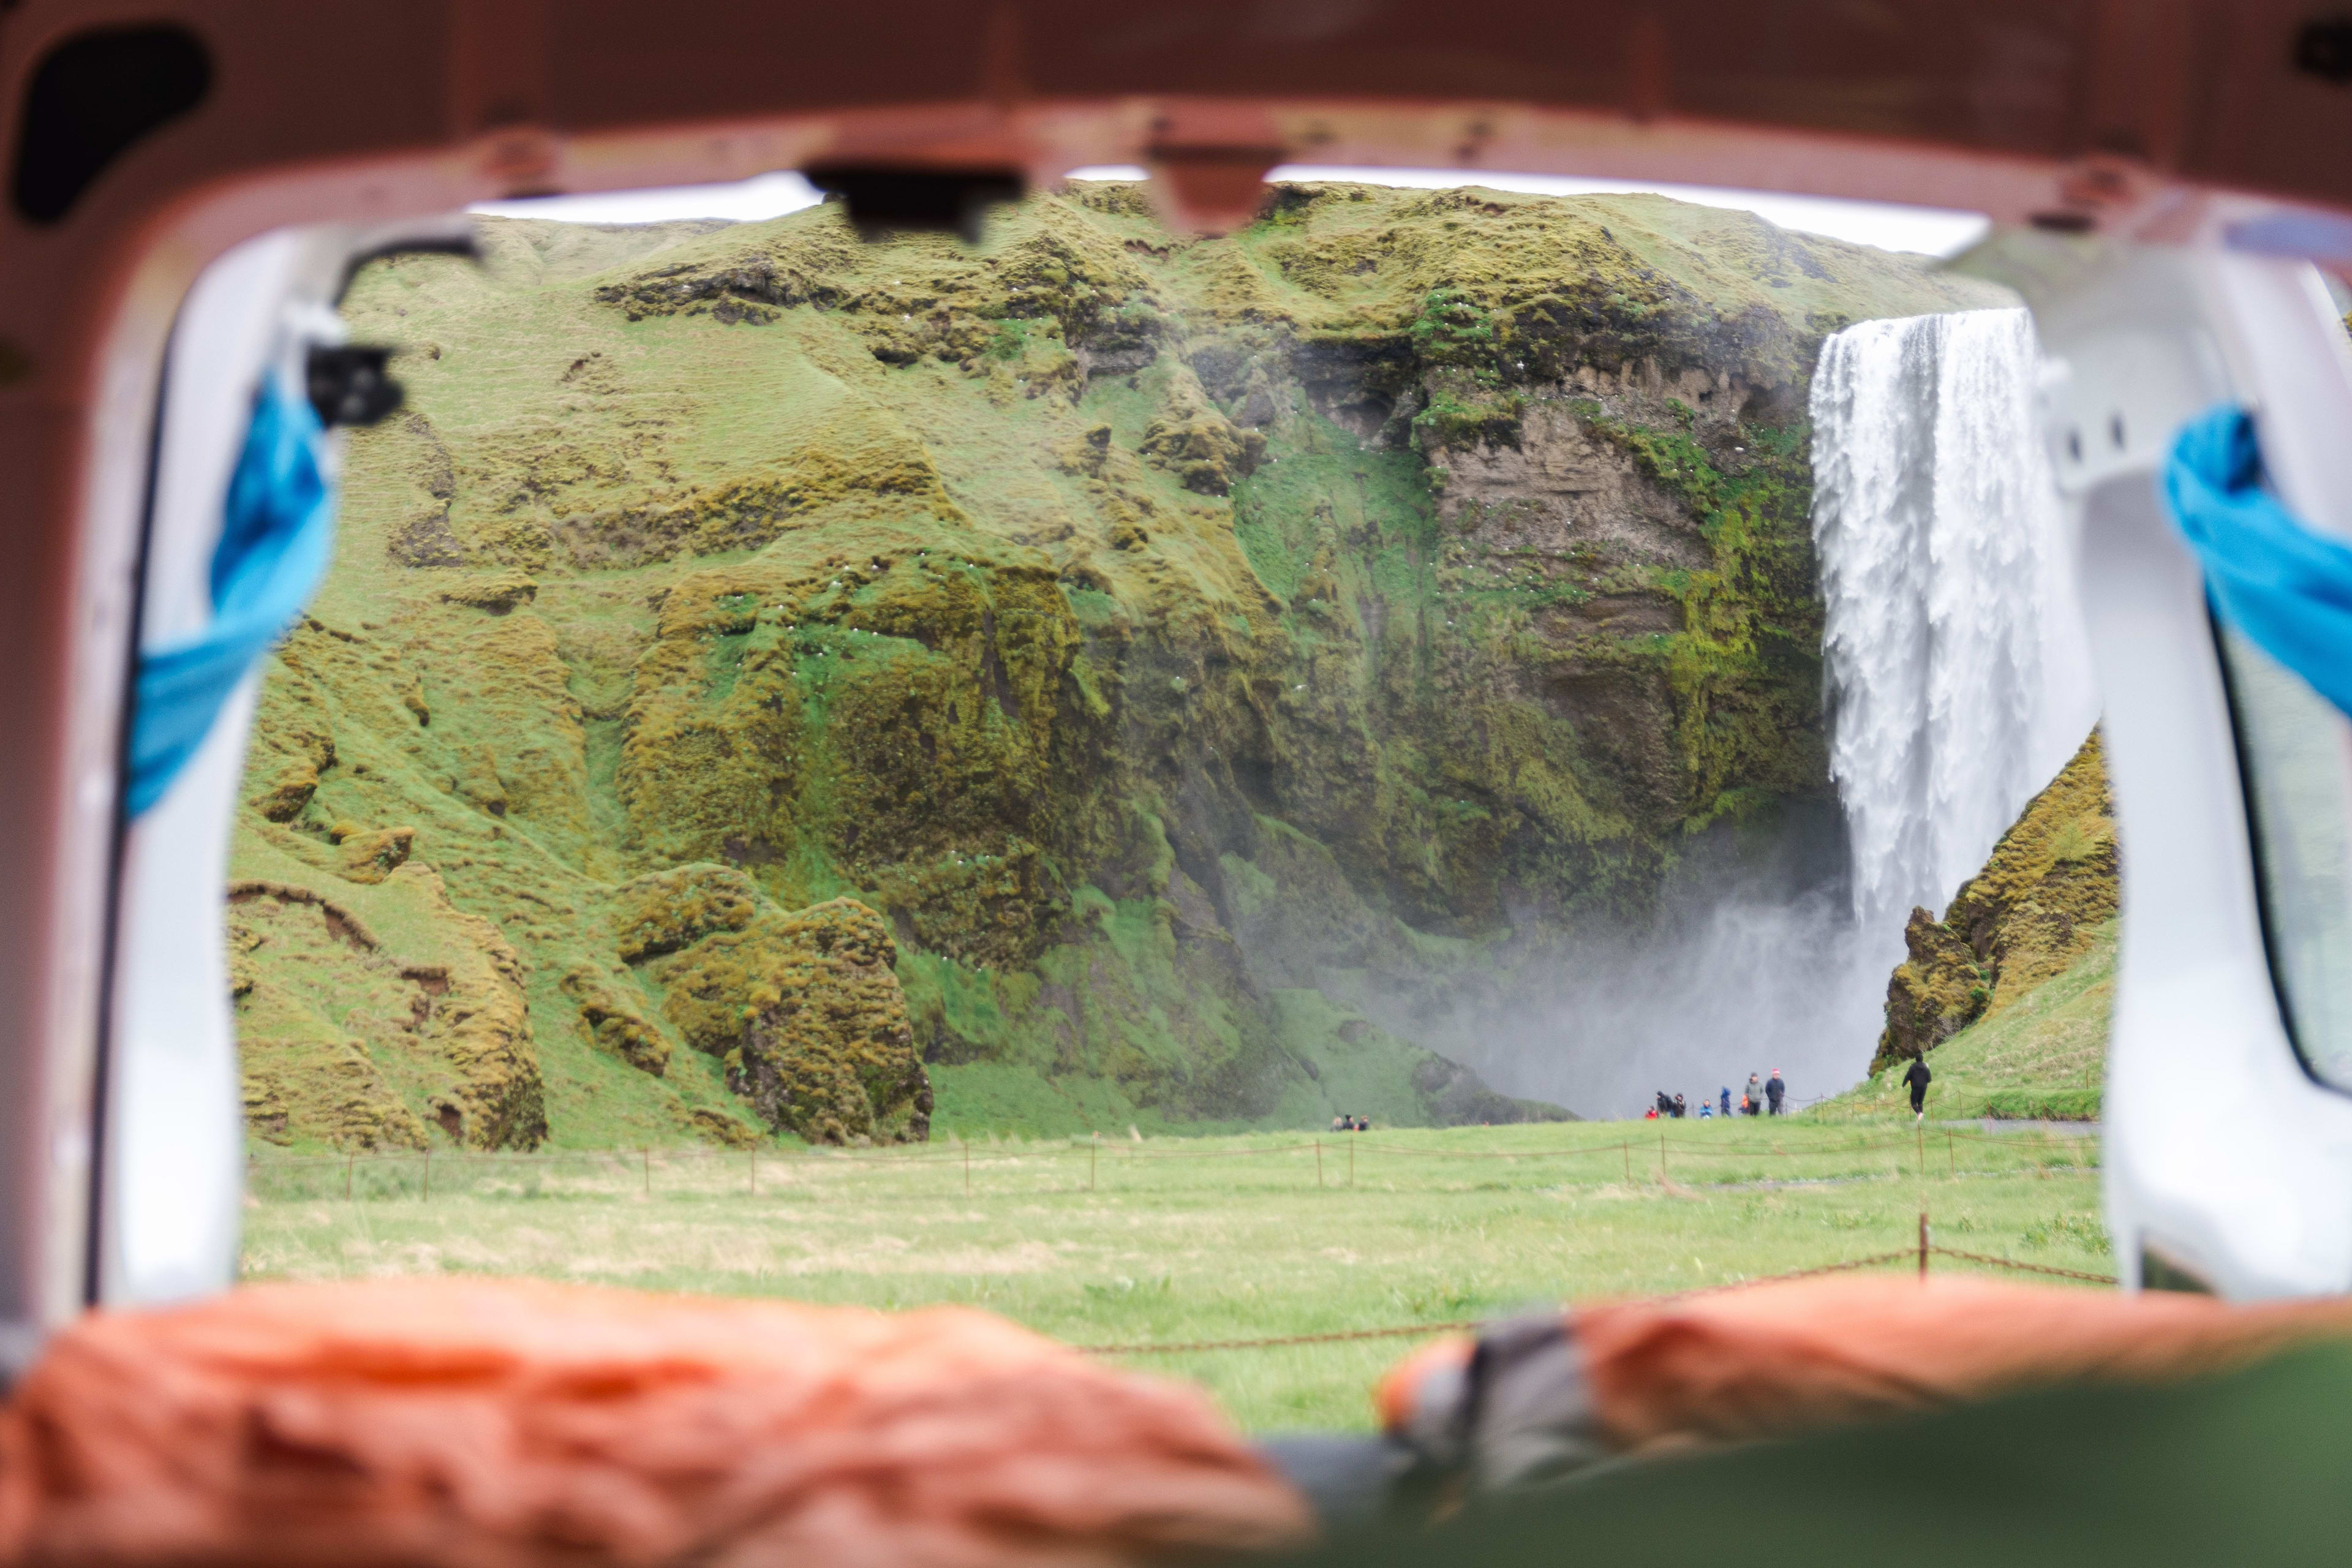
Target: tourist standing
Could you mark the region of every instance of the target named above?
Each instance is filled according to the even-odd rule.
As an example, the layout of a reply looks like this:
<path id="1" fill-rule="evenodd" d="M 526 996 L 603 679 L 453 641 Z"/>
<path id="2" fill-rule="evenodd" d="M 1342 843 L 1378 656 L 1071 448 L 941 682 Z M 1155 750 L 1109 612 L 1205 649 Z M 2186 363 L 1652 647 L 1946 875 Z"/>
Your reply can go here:
<path id="1" fill-rule="evenodd" d="M 1765 1086 L 1765 1091 L 1769 1114 L 1775 1116 L 1783 1114 L 1783 1103 L 1786 1091 L 1786 1086 L 1778 1068 L 1772 1070 L 1769 1078 Z"/>
<path id="2" fill-rule="evenodd" d="M 1760 1115 L 1764 1108 L 1762 1085 L 1759 1075 L 1751 1072 L 1746 1087 L 1744 1107 L 1746 1113 L 1751 1117 Z"/>

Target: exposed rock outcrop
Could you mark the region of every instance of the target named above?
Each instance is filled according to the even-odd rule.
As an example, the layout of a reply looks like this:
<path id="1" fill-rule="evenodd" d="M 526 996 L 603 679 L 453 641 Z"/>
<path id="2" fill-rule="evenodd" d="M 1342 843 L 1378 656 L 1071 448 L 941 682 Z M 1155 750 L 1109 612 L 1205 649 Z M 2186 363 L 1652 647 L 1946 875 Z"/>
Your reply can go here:
<path id="1" fill-rule="evenodd" d="M 692 864 L 669 871 L 637 878 L 617 889 L 612 897 L 619 957 L 630 963 L 674 952 L 716 931 L 742 930 L 758 913 L 759 895 L 755 883 L 740 871 L 710 864 Z"/>
<path id="2" fill-rule="evenodd" d="M 2064 770 L 2034 799 L 1996 846 L 1984 869 L 1961 888 L 1939 922 L 1927 910 L 1914 910 L 1906 931 L 1908 956 L 1889 980 L 1885 1026 L 1872 1069 L 1874 1074 L 1893 1060 L 1923 1055 L 1973 1023 L 2066 971 L 2085 953 L 2119 907 L 2119 865 L 2112 795 L 2105 772 L 2100 736 L 2095 731 Z"/>
<path id="3" fill-rule="evenodd" d="M 898 954 L 887 925 L 876 912 L 853 900 L 835 900 L 790 915 L 769 914 L 737 931 L 713 934 L 664 963 L 660 975 L 669 996 L 665 1010 L 690 1045 L 723 1059 L 729 1082 L 771 1125 L 820 1143 L 926 1138 L 934 1099 L 923 1065 L 915 1053 L 905 997 L 892 969 Z"/>
<path id="4" fill-rule="evenodd" d="M 329 836 L 337 841 L 341 851 L 341 874 L 351 881 L 366 884 L 381 883 L 409 859 L 415 837 L 415 829 L 405 826 L 362 831 L 340 824 Z"/>
<path id="5" fill-rule="evenodd" d="M 637 997 L 630 994 L 635 985 L 618 982 L 584 963 L 566 973 L 562 983 L 564 992 L 577 1002 L 581 1023 L 599 1047 L 611 1052 L 635 1068 L 657 1078 L 665 1075 L 672 1053 L 669 1040 L 649 1018 Z"/>
<path id="6" fill-rule="evenodd" d="M 296 881 L 240 881 L 228 892 L 231 984 L 236 1009 L 249 1126 L 273 1142 L 315 1142 L 341 1148 L 425 1147 L 428 1121 L 462 1147 L 532 1148 L 546 1137 L 543 1090 L 518 956 L 491 923 L 454 909 L 432 869 L 408 863 L 349 898 L 331 898 Z M 394 948 L 375 933 L 380 925 L 415 937 Z"/>

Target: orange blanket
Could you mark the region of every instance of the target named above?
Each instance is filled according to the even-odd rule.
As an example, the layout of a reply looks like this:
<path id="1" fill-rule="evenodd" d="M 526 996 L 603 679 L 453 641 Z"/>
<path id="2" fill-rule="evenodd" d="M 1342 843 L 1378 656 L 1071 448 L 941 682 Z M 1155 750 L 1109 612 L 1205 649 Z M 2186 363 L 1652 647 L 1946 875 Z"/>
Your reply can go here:
<path id="1" fill-rule="evenodd" d="M 951 1308 L 901 1314 L 653 1295 L 527 1282 L 439 1279 L 251 1288 L 174 1310 L 93 1315 L 53 1341 L 0 1413 L 0 1561 L 479 1565 L 582 1563 L 1109 1564 L 1174 1552 L 1276 1546 L 1307 1535 L 1307 1509 L 1192 1389 L 1111 1370 L 992 1316 Z"/>
<path id="2" fill-rule="evenodd" d="M 1850 1276 L 1754 1287 L 1678 1299 L 1608 1303 L 1576 1310 L 1566 1316 L 1581 1376 L 1576 1394 L 1593 1436 L 1615 1453 L 1783 1436 L 2074 1381 L 2150 1382 L 2221 1371 L 2319 1336 L 2352 1336 L 2352 1301 L 2341 1299 L 2234 1307 L 2205 1297 L 2162 1294 L 2126 1295 L 1947 1276 L 1924 1283 L 1910 1279 Z M 1467 1363 L 1473 1342 L 1457 1338 L 1422 1348 L 1385 1376 L 1377 1396 L 1386 1425 L 1403 1432 L 1431 1390 L 1454 1391 L 1460 1379 L 1430 1378 Z"/>

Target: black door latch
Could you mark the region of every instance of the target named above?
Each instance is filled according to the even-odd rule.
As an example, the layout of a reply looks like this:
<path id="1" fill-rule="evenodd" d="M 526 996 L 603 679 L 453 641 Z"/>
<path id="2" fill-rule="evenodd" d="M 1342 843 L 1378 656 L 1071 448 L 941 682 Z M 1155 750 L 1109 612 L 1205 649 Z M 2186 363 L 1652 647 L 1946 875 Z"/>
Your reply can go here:
<path id="1" fill-rule="evenodd" d="M 323 426 L 361 426 L 373 424 L 402 406 L 404 388 L 388 374 L 387 363 L 393 350 L 380 345 L 312 345 L 307 358 L 307 393 Z"/>

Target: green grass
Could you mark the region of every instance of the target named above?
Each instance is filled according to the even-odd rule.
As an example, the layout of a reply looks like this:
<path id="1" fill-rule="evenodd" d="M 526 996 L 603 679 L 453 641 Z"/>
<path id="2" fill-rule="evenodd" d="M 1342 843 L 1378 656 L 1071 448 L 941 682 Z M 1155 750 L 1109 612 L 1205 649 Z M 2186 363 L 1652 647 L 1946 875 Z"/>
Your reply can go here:
<path id="1" fill-rule="evenodd" d="M 249 1184 L 244 1274 L 254 1280 L 458 1272 L 529 1275 L 632 1287 L 904 1309 L 949 1302 L 992 1310 L 1068 1342 L 1095 1345 L 1268 1337 L 1488 1317 L 1539 1304 L 1717 1286 L 1915 1246 L 1922 1205 L 1943 1245 L 2062 1268 L 2107 1272 L 2094 1139 L 1915 1128 L 1900 1121 L 1588 1124 L 1206 1139 L 985 1140 L 909 1152 L 761 1153 L 664 1151 L 546 1158 L 435 1155 L 427 1199 L 423 1159 L 257 1163 Z M 1277 1350 L 1131 1355 L 1129 1365 L 1197 1381 L 1247 1430 L 1369 1427 L 1371 1383 L 1412 1342 L 1395 1339 Z"/>
<path id="2" fill-rule="evenodd" d="M 2068 970 L 1980 1019 L 1930 1052 L 1927 1062 L 1934 1075 L 1927 1108 L 1933 1117 L 2091 1121 L 2099 1117 L 2120 921 L 2110 921 L 2088 951 Z M 1901 1076 L 1908 1063 L 1898 1063 L 1856 1089 L 1807 1112 L 1813 1119 L 1889 1114 L 1908 1105 Z"/>

